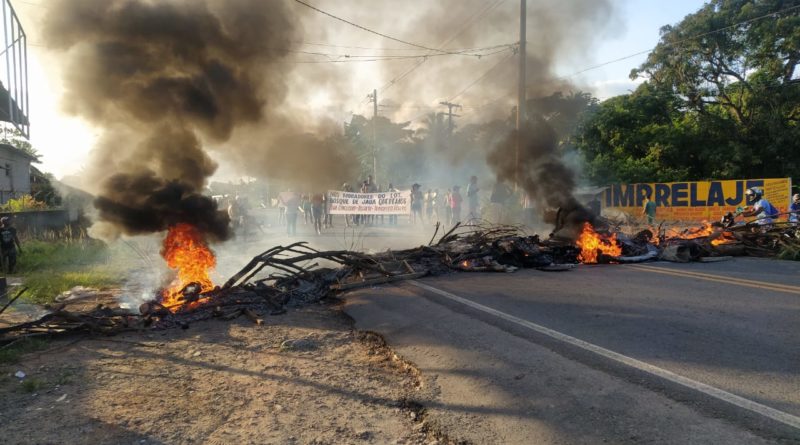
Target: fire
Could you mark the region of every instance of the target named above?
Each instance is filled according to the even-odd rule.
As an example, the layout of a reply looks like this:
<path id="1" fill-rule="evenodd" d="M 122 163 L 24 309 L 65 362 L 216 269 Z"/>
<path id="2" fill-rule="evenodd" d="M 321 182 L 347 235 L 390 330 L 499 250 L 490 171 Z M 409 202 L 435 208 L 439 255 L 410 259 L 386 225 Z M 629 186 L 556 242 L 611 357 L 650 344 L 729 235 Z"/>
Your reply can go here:
<path id="1" fill-rule="evenodd" d="M 586 264 L 593 264 L 598 262 L 598 252 L 604 254 L 611 256 L 620 256 L 623 250 L 618 246 L 616 234 L 608 236 L 598 234 L 588 222 L 585 223 L 582 231 L 576 243 L 581 250 L 578 260 Z"/>
<path id="2" fill-rule="evenodd" d="M 723 244 L 728 244 L 737 241 L 731 232 L 722 232 L 719 237 L 716 238 L 710 241 L 713 246 L 717 246 Z"/>
<path id="3" fill-rule="evenodd" d="M 683 230 L 669 229 L 665 235 L 669 238 L 694 239 L 708 236 L 713 235 L 715 231 L 712 225 L 706 221 L 704 221 L 702 227 L 691 228 Z"/>
<path id="4" fill-rule="evenodd" d="M 168 234 L 164 240 L 161 253 L 170 268 L 177 271 L 177 276 L 166 290 L 162 294 L 162 304 L 174 311 L 184 303 L 182 290 L 191 283 L 199 283 L 201 292 L 211 291 L 214 287 L 208 273 L 216 266 L 216 260 L 214 254 L 209 248 L 202 233 L 194 226 L 184 223 L 180 223 L 169 228 Z"/>
<path id="5" fill-rule="evenodd" d="M 682 231 L 671 229 L 667 231 L 667 237 L 685 239 L 694 239 L 704 237 L 710 237 L 710 243 L 714 246 L 735 242 L 736 238 L 730 233 L 720 228 L 716 228 L 709 223 L 704 221 L 701 227 L 686 229 Z"/>

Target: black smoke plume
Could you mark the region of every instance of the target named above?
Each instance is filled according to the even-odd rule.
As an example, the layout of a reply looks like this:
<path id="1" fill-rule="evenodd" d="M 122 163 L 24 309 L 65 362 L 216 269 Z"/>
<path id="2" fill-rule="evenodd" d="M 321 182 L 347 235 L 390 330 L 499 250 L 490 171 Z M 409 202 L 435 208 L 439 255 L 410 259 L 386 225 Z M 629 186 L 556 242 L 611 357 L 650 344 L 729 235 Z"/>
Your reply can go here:
<path id="1" fill-rule="evenodd" d="M 573 192 L 576 184 L 574 172 L 565 165 L 558 149 L 558 141 L 556 133 L 544 119 L 538 116 L 529 119 L 522 129 L 519 153 L 519 162 L 517 162 L 517 147 L 518 133 L 515 129 L 501 143 L 497 144 L 487 157 L 488 163 L 498 178 L 513 183 L 517 181 L 528 196 L 541 206 L 552 208 L 564 207 L 574 204 Z"/>
<path id="2" fill-rule="evenodd" d="M 201 193 L 208 178 L 218 167 L 202 148 L 203 144 L 221 144 L 228 140 L 239 126 L 261 122 L 266 105 L 284 100 L 285 88 L 280 64 L 294 38 L 295 28 L 283 0 L 58 0 L 50 9 L 45 21 L 45 38 L 49 47 L 63 54 L 66 62 L 65 93 L 64 101 L 68 110 L 103 129 L 102 142 L 96 147 L 89 173 L 97 188 L 98 197 L 95 203 L 108 235 L 145 233 L 163 230 L 178 222 L 193 223 L 213 238 L 224 239 L 229 235 L 225 215 L 219 214 L 213 201 Z"/>

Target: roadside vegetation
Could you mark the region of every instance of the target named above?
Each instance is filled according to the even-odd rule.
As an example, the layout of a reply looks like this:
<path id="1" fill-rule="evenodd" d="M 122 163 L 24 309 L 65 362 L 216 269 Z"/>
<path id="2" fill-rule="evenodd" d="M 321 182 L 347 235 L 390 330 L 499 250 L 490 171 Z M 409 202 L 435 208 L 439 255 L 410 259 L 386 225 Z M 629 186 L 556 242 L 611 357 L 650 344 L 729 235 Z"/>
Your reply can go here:
<path id="1" fill-rule="evenodd" d="M 795 248 L 790 246 L 785 246 L 780 252 L 776 258 L 783 260 L 787 260 L 800 261 L 800 249 Z"/>
<path id="2" fill-rule="evenodd" d="M 0 365 L 8 365 L 17 363 L 24 354 L 42 350 L 47 347 L 48 341 L 43 339 L 29 338 L 25 338 L 0 347 Z"/>
<path id="3" fill-rule="evenodd" d="M 31 239 L 23 240 L 23 252 L 18 258 L 17 275 L 21 276 L 28 290 L 23 298 L 29 302 L 41 304 L 51 303 L 57 295 L 76 286 L 108 288 L 119 284 L 124 267 L 116 252 L 103 242 L 82 236 L 75 238 L 67 238 L 46 240 L 40 239 Z"/>

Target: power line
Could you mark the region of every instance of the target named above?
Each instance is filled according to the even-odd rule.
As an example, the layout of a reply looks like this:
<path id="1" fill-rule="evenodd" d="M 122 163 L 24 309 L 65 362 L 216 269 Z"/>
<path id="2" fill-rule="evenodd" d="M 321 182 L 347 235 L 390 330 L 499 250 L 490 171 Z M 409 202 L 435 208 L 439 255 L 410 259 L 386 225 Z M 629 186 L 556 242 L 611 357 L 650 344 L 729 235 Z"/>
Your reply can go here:
<path id="1" fill-rule="evenodd" d="M 800 8 L 800 4 L 785 9 L 742 21 L 728 26 L 689 37 L 673 42 L 663 44 L 664 47 L 670 47 L 679 45 L 688 41 L 693 40 L 730 29 L 746 24 L 767 18 L 774 17 L 789 11 Z M 560 77 L 562 79 L 573 77 L 588 71 L 596 69 L 641 55 L 649 53 L 656 49 L 658 46 L 657 44 L 655 47 L 618 58 L 586 68 L 569 75 Z"/>
<path id="2" fill-rule="evenodd" d="M 507 0 L 497 0 L 492 4 L 470 16 L 457 31 L 441 44 L 438 46 L 442 47 L 450 42 L 462 33 L 478 19 Z M 391 80 L 381 87 L 381 93 L 383 93 L 390 88 L 401 81 L 408 76 L 423 64 L 427 59 L 423 59 L 418 62 L 407 70 Z"/>
<path id="3" fill-rule="evenodd" d="M 455 55 L 450 53 L 428 54 L 400 54 L 396 55 L 382 54 L 350 54 L 346 53 L 342 54 L 327 53 L 323 52 L 291 49 L 277 49 L 284 52 L 321 56 L 338 59 L 345 58 L 370 58 L 375 59 L 379 58 L 392 59 L 414 59 L 422 57 L 433 57 L 448 56 Z M 509 49 L 515 45 L 514 43 L 503 44 L 490 46 L 479 48 L 474 48 L 457 50 L 458 54 L 466 53 L 468 52 L 472 55 L 482 57 L 495 54 Z"/>
<path id="4" fill-rule="evenodd" d="M 396 48 L 355 46 L 313 42 L 295 41 L 293 44 L 301 45 L 348 49 L 372 50 L 379 51 L 415 51 L 419 52 L 423 50 L 415 48 Z M 495 45 L 489 45 L 484 47 L 464 48 L 445 48 L 445 50 L 455 52 L 469 52 L 495 48 L 507 45 L 505 44 L 497 44 Z M 429 52 L 425 51 L 420 54 L 428 54 Z"/>
<path id="5" fill-rule="evenodd" d="M 344 58 L 323 60 L 306 60 L 292 61 L 289 63 L 307 63 L 311 64 L 328 63 L 347 63 L 370 62 L 391 61 L 415 59 L 422 59 L 423 61 L 430 57 L 447 56 L 451 54 L 432 54 L 429 55 L 385 56 L 376 55 L 356 57 L 354 56 L 339 56 Z M 499 49 L 491 52 L 481 54 L 481 57 L 494 55 L 503 52 L 512 50 L 512 47 Z M 323 56 L 336 56 L 322 53 L 317 53 L 289 50 L 285 51 L 305 54 L 309 54 Z M 368 58 L 361 58 L 363 57 L 370 57 Z"/>
<path id="6" fill-rule="evenodd" d="M 676 41 L 663 45 L 668 47 L 678 45 L 685 42 L 720 32 L 746 24 L 767 18 L 776 16 L 792 10 L 800 8 L 800 4 L 788 8 L 746 20 L 715 30 L 710 31 Z M 639 52 L 625 56 L 586 68 L 569 75 L 556 78 L 558 79 L 564 79 L 611 64 L 644 54 L 648 53 L 654 50 L 657 46 L 648 50 Z M 457 94 L 448 99 L 448 102 L 456 99 L 489 75 L 494 69 L 514 54 L 510 54 L 501 60 L 482 75 L 473 81 Z M 511 95 L 506 95 L 473 108 L 473 111 L 483 108 L 493 103 L 508 99 Z M 414 121 L 427 114 L 427 112 L 416 116 L 410 120 Z M 789 83 L 794 85 L 794 82 Z"/>
<path id="7" fill-rule="evenodd" d="M 346 19 L 342 18 L 320 9 L 301 0 L 294 0 L 298 3 L 322 14 L 365 31 L 385 38 L 391 40 L 411 46 L 440 53 L 467 55 L 467 54 L 432 48 L 427 46 L 414 43 L 390 36 L 355 23 Z"/>
<path id="8" fill-rule="evenodd" d="M 489 75 L 492 71 L 514 55 L 514 53 L 510 53 L 504 58 L 490 68 L 482 75 L 473 81 L 458 93 L 451 97 L 446 101 L 450 102 L 459 97 L 479 82 Z"/>
<path id="9" fill-rule="evenodd" d="M 458 93 L 448 98 L 447 102 L 451 102 L 460 96 L 485 78 L 506 61 L 512 57 L 516 53 L 510 53 L 505 57 L 500 60 L 495 64 L 487 70 L 479 77 L 471 82 L 464 88 Z M 428 112 L 424 112 L 414 117 L 409 121 L 414 121 L 428 114 Z"/>

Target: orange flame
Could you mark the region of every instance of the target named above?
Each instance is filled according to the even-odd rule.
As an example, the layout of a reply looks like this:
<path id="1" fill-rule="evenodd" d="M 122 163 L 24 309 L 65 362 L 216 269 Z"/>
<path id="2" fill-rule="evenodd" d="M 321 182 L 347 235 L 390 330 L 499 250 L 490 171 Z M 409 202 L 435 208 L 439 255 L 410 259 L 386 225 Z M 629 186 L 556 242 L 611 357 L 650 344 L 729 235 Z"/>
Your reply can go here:
<path id="1" fill-rule="evenodd" d="M 713 235 L 715 231 L 711 224 L 704 220 L 702 227 L 691 228 L 683 230 L 669 229 L 665 235 L 669 238 L 694 239 L 708 236 Z"/>
<path id="2" fill-rule="evenodd" d="M 668 230 L 666 235 L 671 238 L 690 239 L 694 239 L 704 237 L 713 237 L 709 242 L 714 246 L 725 244 L 737 241 L 730 232 L 724 231 L 724 229 L 714 227 L 706 221 L 704 221 L 701 227 L 687 229 L 680 231 L 673 229 Z"/>
<path id="3" fill-rule="evenodd" d="M 736 242 L 737 240 L 731 232 L 722 232 L 718 238 L 711 240 L 711 244 L 714 246 Z"/>
<path id="4" fill-rule="evenodd" d="M 170 285 L 162 294 L 162 304 L 174 312 L 184 303 L 182 291 L 189 283 L 200 283 L 202 293 L 212 290 L 214 286 L 208 274 L 215 267 L 216 263 L 215 255 L 209 248 L 202 233 L 194 226 L 185 223 L 181 223 L 169 228 L 168 234 L 164 240 L 161 253 L 170 268 L 177 271 L 177 276 Z"/>
<path id="5" fill-rule="evenodd" d="M 623 250 L 618 246 L 616 234 L 608 236 L 598 234 L 588 222 L 584 224 L 583 229 L 576 243 L 581 250 L 578 260 L 586 264 L 593 264 L 598 262 L 598 252 L 604 254 L 611 256 L 620 256 Z"/>

